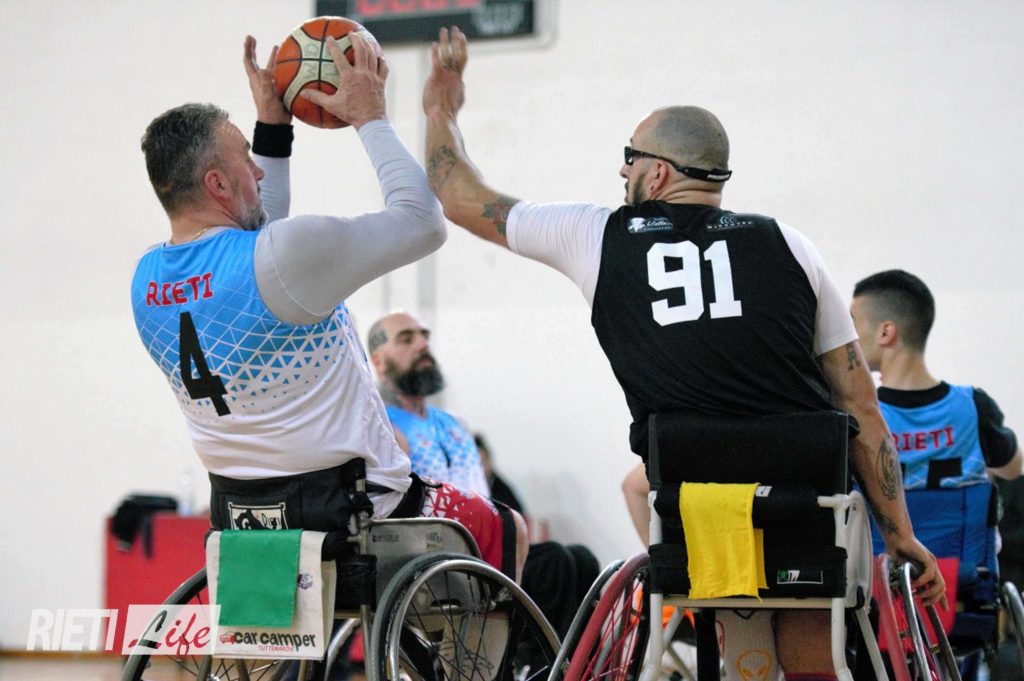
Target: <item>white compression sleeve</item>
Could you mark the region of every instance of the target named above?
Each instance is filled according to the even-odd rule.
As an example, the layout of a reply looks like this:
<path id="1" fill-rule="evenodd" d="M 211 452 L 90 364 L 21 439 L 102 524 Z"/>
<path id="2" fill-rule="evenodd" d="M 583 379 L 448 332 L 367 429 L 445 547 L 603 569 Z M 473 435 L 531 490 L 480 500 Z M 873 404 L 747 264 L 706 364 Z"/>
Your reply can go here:
<path id="1" fill-rule="evenodd" d="M 401 142 L 389 122 L 381 120 L 367 123 L 358 131 L 380 181 L 386 207 L 383 211 L 351 217 L 298 216 L 272 222 L 264 227 L 257 241 L 255 253 L 255 271 L 260 293 L 271 312 L 281 320 L 296 324 L 310 324 L 324 319 L 342 301 L 366 283 L 390 271 L 419 259 L 440 247 L 445 240 L 446 232 L 440 206 L 431 191 L 424 171 Z"/>
<path id="2" fill-rule="evenodd" d="M 264 177 L 260 182 L 260 196 L 268 216 L 268 223 L 287 217 L 290 209 L 290 172 L 289 159 L 270 157 L 253 154 L 254 161 L 264 173 Z"/>

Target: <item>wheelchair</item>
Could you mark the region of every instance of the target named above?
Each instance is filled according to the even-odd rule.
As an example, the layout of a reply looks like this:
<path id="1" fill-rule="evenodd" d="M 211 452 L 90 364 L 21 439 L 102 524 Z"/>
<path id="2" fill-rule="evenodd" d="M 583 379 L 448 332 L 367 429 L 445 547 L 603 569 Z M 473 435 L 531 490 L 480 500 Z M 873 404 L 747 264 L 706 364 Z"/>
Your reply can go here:
<path id="1" fill-rule="evenodd" d="M 335 626 L 323 660 L 237 659 L 187 655 L 174 657 L 138 652 L 128 657 L 122 675 L 123 681 L 193 678 L 208 681 L 275 679 L 322 681 L 337 678 L 342 657 L 357 630 L 362 630 L 366 676 L 370 681 L 471 679 L 481 681 L 527 681 L 548 676 L 558 652 L 559 640 L 540 610 L 512 579 L 481 560 L 475 540 L 460 523 L 440 518 L 371 519 L 366 512 L 356 516 L 357 531 L 350 536 L 343 532 L 329 533 L 324 543 L 323 560 L 338 560 L 338 581 L 334 614 Z M 166 601 L 167 605 L 208 604 L 206 572 L 204 568 L 181 585 Z M 364 491 L 364 480 L 356 483 L 357 492 Z"/>
<path id="2" fill-rule="evenodd" d="M 648 552 L 625 561 L 609 579 L 579 639 L 568 638 L 560 655 L 569 660 L 562 676 L 558 667 L 550 678 L 571 681 L 595 679 L 650 680 L 664 676 L 663 659 L 668 649 L 661 616 L 663 605 L 696 611 L 697 675 L 701 681 L 721 678 L 713 609 L 822 609 L 831 612 L 831 653 L 837 677 L 842 681 L 853 679 L 848 660 L 847 616 L 857 623 L 872 672 L 877 679 L 889 679 L 868 615 L 873 588 L 871 543 L 867 509 L 862 494 L 849 488 L 847 447 L 851 432 L 850 417 L 837 411 L 753 418 L 700 418 L 670 414 L 656 414 L 649 418 L 647 471 L 651 486 L 651 545 Z M 760 592 L 761 599 L 742 597 L 691 599 L 686 549 L 678 507 L 680 483 L 685 482 L 758 483 L 753 510 L 753 526 L 764 529 L 764 556 L 768 588 Z M 694 675 L 686 669 L 676 671 L 691 679 Z"/>
<path id="3" fill-rule="evenodd" d="M 938 487 L 939 476 L 936 472 L 932 488 L 906 490 L 907 506 L 918 538 L 937 558 L 946 580 L 951 610 L 946 617 L 929 617 L 921 635 L 927 640 L 948 639 L 950 648 L 964 677 L 972 678 L 976 675 L 978 662 L 982 657 L 991 669 L 995 668 L 998 643 L 1000 613 L 1004 612 L 1020 646 L 1023 621 L 1018 588 L 1010 582 L 1000 586 L 996 547 L 998 490 L 992 483 L 986 482 L 955 488 Z M 894 664 L 894 675 L 900 681 L 907 677 L 901 661 Z M 873 523 L 872 532 L 877 543 L 881 537 Z M 950 461 L 933 461 L 937 470 Z M 912 659 L 920 658 L 920 654 L 913 654 Z M 907 624 L 914 626 L 907 617 Z"/>

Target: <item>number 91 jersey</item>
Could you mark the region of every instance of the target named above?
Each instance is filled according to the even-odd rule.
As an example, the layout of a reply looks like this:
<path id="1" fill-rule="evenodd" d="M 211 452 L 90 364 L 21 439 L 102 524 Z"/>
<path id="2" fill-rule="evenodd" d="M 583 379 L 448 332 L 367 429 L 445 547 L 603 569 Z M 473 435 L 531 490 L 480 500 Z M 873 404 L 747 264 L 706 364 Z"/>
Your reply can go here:
<path id="1" fill-rule="evenodd" d="M 641 429 L 650 413 L 674 411 L 714 415 L 753 415 L 830 410 L 829 393 L 814 350 L 817 298 L 804 269 L 791 250 L 778 224 L 769 217 L 728 212 L 709 206 L 648 201 L 635 206 L 624 206 L 610 215 L 604 231 L 600 267 L 594 296 L 592 322 L 599 340 L 624 391 L 634 419 L 634 432 Z"/>
<path id="2" fill-rule="evenodd" d="M 357 456 L 367 459 L 367 469 L 400 478 L 408 476 L 408 464 L 397 450 L 359 342 L 344 304 L 317 324 L 296 326 L 277 319 L 262 301 L 255 279 L 252 255 L 259 233 L 230 229 L 185 245 L 154 247 L 141 258 L 134 275 L 131 294 L 137 330 L 147 350 L 167 378 L 185 416 L 196 451 L 209 471 L 234 478 L 259 478 L 307 472 L 340 465 Z"/>

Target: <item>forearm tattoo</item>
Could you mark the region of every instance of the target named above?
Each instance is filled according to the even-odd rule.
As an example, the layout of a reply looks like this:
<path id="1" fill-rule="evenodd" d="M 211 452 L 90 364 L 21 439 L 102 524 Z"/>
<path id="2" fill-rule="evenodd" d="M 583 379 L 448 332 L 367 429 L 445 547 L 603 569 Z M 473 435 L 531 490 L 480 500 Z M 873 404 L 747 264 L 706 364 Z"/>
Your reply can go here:
<path id="1" fill-rule="evenodd" d="M 505 236 L 506 232 L 506 225 L 510 209 L 518 202 L 514 199 L 504 195 L 500 195 L 495 202 L 484 204 L 482 217 L 491 219 L 499 235 Z"/>
<path id="2" fill-rule="evenodd" d="M 851 371 L 861 366 L 861 362 L 857 354 L 855 343 L 850 343 L 845 346 L 847 353 L 849 365 L 847 370 Z"/>
<path id="3" fill-rule="evenodd" d="M 888 500 L 896 500 L 901 487 L 902 475 L 898 462 L 898 456 L 890 439 L 884 438 L 878 451 L 877 470 L 878 483 L 883 494 Z"/>
<path id="4" fill-rule="evenodd" d="M 456 155 L 453 149 L 447 145 L 443 145 L 434 151 L 428 160 L 426 168 L 429 182 L 432 189 L 437 194 L 448 178 L 457 161 Z"/>
<path id="5" fill-rule="evenodd" d="M 877 506 L 872 504 L 874 518 L 880 529 L 884 534 L 889 535 L 898 534 L 898 527 L 894 520 L 882 513 Z"/>

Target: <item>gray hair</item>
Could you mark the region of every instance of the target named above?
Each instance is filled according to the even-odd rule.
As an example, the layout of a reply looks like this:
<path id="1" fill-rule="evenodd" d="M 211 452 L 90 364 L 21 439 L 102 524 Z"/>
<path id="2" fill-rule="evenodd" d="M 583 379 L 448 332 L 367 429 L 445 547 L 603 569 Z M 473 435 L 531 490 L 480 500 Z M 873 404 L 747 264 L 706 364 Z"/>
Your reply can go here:
<path id="1" fill-rule="evenodd" d="M 202 184 L 202 175 L 217 159 L 217 128 L 228 120 L 227 112 L 212 104 L 188 103 L 166 111 L 151 122 L 142 137 L 141 145 L 150 181 L 158 198 L 167 213 L 172 215 L 196 199 Z"/>

